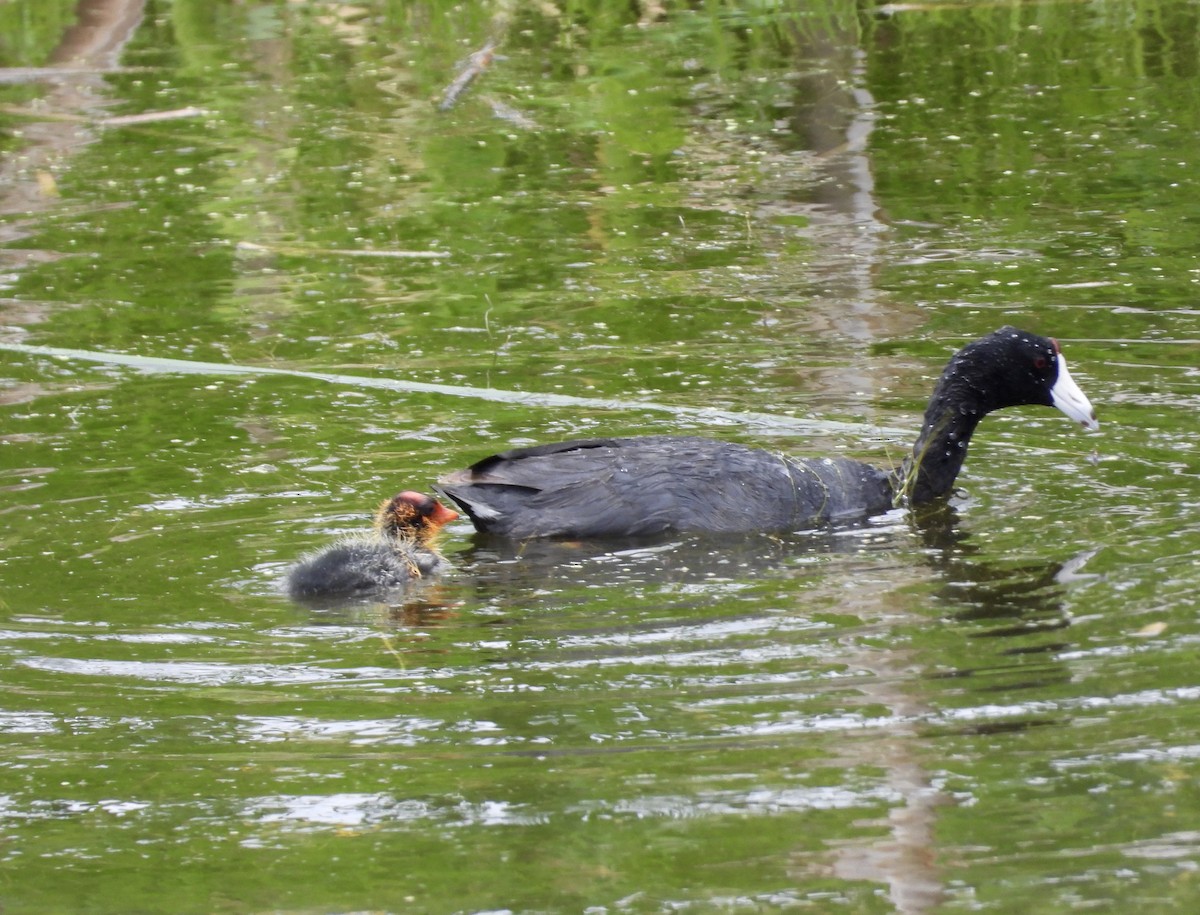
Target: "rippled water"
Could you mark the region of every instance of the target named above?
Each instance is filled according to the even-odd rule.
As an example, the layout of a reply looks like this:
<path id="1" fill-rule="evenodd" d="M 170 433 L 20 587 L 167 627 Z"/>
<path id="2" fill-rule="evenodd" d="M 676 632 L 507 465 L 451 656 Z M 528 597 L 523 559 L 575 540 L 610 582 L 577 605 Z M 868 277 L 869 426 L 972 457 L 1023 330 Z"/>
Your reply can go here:
<path id="1" fill-rule="evenodd" d="M 17 1 L 0 7 L 0 102 L 0 681 L 0 904 L 8 911 L 853 911 L 1192 911 L 1200 894 L 1197 436 L 1196 13 L 1190 4 L 904 5 L 881 17 L 838 6 L 686 9 L 420 4 L 83 4 L 106 28 L 70 31 L 70 7 Z M 376 503 L 507 446 L 585 434 L 698 433 L 803 454 L 840 452 L 884 464 L 904 454 L 933 378 L 957 345 L 1009 321 L 1057 337 L 1104 425 L 1088 436 L 1049 409 L 1020 409 L 986 419 L 950 505 L 917 515 L 896 511 L 851 529 L 630 543 L 495 543 L 455 522 L 443 542 L 455 572 L 391 602 L 306 607 L 284 597 L 280 577 L 303 552 L 365 526 Z M 489 34 L 500 53 L 445 113 L 434 103 Z"/>

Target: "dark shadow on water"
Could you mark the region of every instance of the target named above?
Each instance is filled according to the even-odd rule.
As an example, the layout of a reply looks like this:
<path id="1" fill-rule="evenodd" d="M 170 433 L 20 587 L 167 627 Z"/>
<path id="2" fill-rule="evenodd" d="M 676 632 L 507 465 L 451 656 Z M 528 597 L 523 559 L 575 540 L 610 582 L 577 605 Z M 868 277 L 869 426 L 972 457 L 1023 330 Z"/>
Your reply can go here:
<path id="1" fill-rule="evenodd" d="M 873 522 L 786 534 L 679 535 L 604 541 L 556 540 L 513 541 L 477 533 L 470 535 L 469 547 L 448 554 L 454 569 L 445 579 L 417 582 L 402 590 L 356 599 L 302 601 L 319 622 L 337 623 L 369 613 L 384 615 L 392 625 L 436 626 L 456 617 L 460 603 L 525 604 L 534 594 L 541 600 L 552 594 L 586 597 L 589 592 L 648 594 L 656 590 L 693 587 L 701 602 L 727 588 L 745 587 L 760 582 L 829 574 L 824 561 L 882 552 L 911 557 L 918 545 L 924 565 L 936 575 L 930 612 L 958 628 L 957 638 L 995 643 L 972 653 L 980 665 L 940 663 L 935 680 L 988 676 L 978 689 L 1037 688 L 1069 676 L 1053 657 L 1072 646 L 1066 637 L 1071 621 L 1064 607 L 1065 588 L 1087 556 L 1064 562 L 986 561 L 951 503 L 907 513 L 899 523 L 893 516 Z M 1006 657 L 1028 683 L 997 675 L 997 662 Z"/>
<path id="2" fill-rule="evenodd" d="M 1071 681 L 1071 668 L 1059 657 L 1076 646 L 1068 637 L 1072 623 L 1065 599 L 1069 583 L 1083 577 L 1078 571 L 1092 555 L 1091 551 L 1064 561 L 995 561 L 981 558 L 982 550 L 971 542 L 970 534 L 959 525 L 952 505 L 913 516 L 913 524 L 927 549 L 927 561 L 941 581 L 933 594 L 933 609 L 950 608 L 943 618 L 955 626 L 954 650 L 938 655 L 939 670 L 925 675 L 930 681 L 954 681 L 954 690 L 981 695 L 1003 694 L 1019 709 L 1023 692 L 1040 696 Z M 971 723 L 955 729 L 958 733 L 985 733 L 997 729 L 1008 731 L 1066 722 L 1057 714 L 1047 718 L 1046 711 L 1030 709 L 1002 722 Z"/>
<path id="3" fill-rule="evenodd" d="M 864 526 L 853 528 L 824 529 L 784 535 L 757 533 L 714 535 L 680 534 L 668 536 L 597 541 L 569 540 L 513 541 L 481 534 L 473 535 L 469 548 L 452 556 L 460 579 L 470 579 L 480 590 L 574 586 L 579 587 L 736 582 L 787 575 L 801 561 L 821 556 L 843 555 L 898 546 L 897 537 L 908 537 L 900 528 Z"/>
<path id="4" fill-rule="evenodd" d="M 404 587 L 350 597 L 289 597 L 291 601 L 311 614 L 311 622 L 315 625 L 337 626 L 362 623 L 367 619 L 380 623 L 413 628 L 423 628 L 440 625 L 455 615 L 455 603 L 445 598 L 443 584 L 438 580 L 412 582 Z"/>
<path id="5" fill-rule="evenodd" d="M 971 635 L 975 638 L 991 638 L 1061 630 L 1069 625 L 1062 603 L 1066 583 L 1088 556 L 1076 557 L 1067 562 L 1049 561 L 1035 563 L 1026 561 L 1000 562 L 978 559 L 982 551 L 970 541 L 970 534 L 959 525 L 956 510 L 950 505 L 942 505 L 912 517 L 914 527 L 927 549 L 928 563 L 943 581 L 937 593 L 938 600 L 958 608 L 948 616 L 958 622 L 980 624 L 980 628 Z"/>

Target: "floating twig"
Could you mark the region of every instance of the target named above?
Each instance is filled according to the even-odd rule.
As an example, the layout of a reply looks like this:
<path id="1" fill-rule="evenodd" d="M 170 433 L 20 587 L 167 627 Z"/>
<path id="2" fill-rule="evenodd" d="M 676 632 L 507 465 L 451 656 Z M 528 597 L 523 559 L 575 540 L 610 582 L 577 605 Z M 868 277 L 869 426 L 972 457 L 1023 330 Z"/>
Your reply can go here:
<path id="1" fill-rule="evenodd" d="M 99 126 L 110 127 L 143 124 L 171 120 L 204 116 L 208 113 L 203 109 L 190 106 L 173 110 L 144 112 L 137 114 L 117 116 L 101 119 L 96 122 Z"/>
<path id="2" fill-rule="evenodd" d="M 236 246 L 241 250 L 259 252 L 270 252 L 288 255 L 323 255 L 374 258 L 413 259 L 436 259 L 450 257 L 449 252 L 443 251 L 387 249 L 353 249 L 313 248 L 298 246 L 270 246 L 241 240 Z"/>
<path id="3" fill-rule="evenodd" d="M 447 111 L 455 104 L 474 79 L 490 66 L 495 56 L 495 44 L 494 40 L 489 40 L 480 50 L 472 53 L 468 58 L 466 66 L 446 89 L 438 106 L 438 111 Z"/>
<path id="4" fill-rule="evenodd" d="M 527 130 L 534 130 L 538 128 L 538 124 L 531 118 L 527 116 L 512 106 L 488 96 L 485 100 L 491 106 L 494 116 L 519 128 Z"/>
<path id="5" fill-rule="evenodd" d="M 52 67 L 0 67 L 0 84 L 16 84 L 43 81 L 61 81 L 80 76 L 91 76 L 124 73 L 150 72 L 154 68 L 144 67 Z"/>
<path id="6" fill-rule="evenodd" d="M 72 114 L 54 112 L 35 108 L 0 105 L 0 114 L 38 121 L 85 124 L 89 124 L 101 127 L 115 127 L 150 123 L 203 116 L 208 113 L 203 109 L 195 107 L 188 107 L 166 111 L 156 111 L 113 117 L 95 118 Z"/>

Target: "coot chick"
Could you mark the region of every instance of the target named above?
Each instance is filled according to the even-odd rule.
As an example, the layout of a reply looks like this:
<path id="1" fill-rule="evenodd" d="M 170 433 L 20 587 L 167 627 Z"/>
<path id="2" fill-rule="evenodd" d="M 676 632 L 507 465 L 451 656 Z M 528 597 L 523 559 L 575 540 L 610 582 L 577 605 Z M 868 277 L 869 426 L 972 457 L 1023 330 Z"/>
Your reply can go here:
<path id="1" fill-rule="evenodd" d="M 443 526 L 460 516 L 428 495 L 406 490 L 384 502 L 376 512 L 373 534 L 348 537 L 304 559 L 289 572 L 286 584 L 288 593 L 296 599 L 361 598 L 403 587 L 414 580 L 440 574 L 449 566 L 436 549 L 435 541 Z"/>
<path id="2" fill-rule="evenodd" d="M 479 531 L 515 539 L 542 537 L 602 538 L 650 536 L 670 532 L 782 532 L 865 518 L 901 505 L 918 506 L 948 495 L 964 462 L 970 438 L 981 419 L 993 410 L 1027 404 L 1053 406 L 1088 429 L 1099 429 L 1091 403 L 1071 378 L 1057 341 L 1006 326 L 964 347 L 952 357 L 935 386 L 911 454 L 895 469 L 883 469 L 842 457 L 795 459 L 744 446 L 690 436 L 656 436 L 578 440 L 511 450 L 484 459 L 439 481 L 435 489 L 462 507 Z"/>

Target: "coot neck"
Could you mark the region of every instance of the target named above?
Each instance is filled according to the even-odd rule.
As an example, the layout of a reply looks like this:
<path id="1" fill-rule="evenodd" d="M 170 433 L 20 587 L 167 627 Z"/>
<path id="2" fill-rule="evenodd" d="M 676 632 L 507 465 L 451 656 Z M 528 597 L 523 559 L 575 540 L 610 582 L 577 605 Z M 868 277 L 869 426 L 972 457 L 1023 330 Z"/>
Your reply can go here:
<path id="1" fill-rule="evenodd" d="M 961 364 L 956 360 L 949 365 L 937 385 L 927 407 L 922 428 L 910 454 L 897 470 L 894 482 L 896 504 L 918 505 L 936 499 L 950 492 L 966 458 L 969 441 L 980 421 L 994 406 L 985 403 L 980 392 L 960 370 Z"/>

